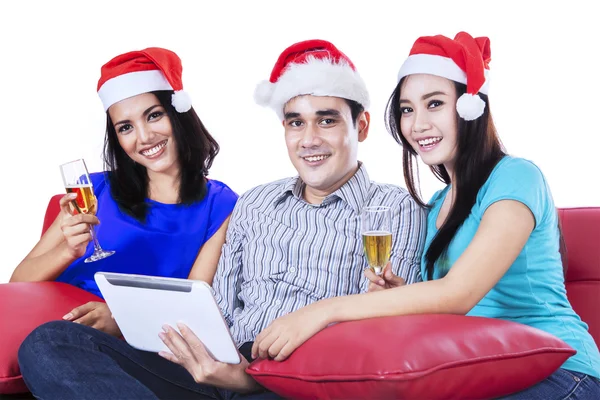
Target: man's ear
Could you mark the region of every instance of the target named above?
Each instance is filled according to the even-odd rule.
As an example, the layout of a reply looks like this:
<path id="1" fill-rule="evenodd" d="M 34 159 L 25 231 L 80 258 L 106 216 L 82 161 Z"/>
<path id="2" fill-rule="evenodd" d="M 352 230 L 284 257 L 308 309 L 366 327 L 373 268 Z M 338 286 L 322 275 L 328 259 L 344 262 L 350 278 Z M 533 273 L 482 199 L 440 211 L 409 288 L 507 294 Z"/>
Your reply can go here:
<path id="1" fill-rule="evenodd" d="M 367 138 L 369 130 L 370 124 L 370 115 L 368 111 L 363 111 L 365 112 L 362 112 L 358 119 L 357 127 L 358 129 L 358 142 L 362 142 Z"/>

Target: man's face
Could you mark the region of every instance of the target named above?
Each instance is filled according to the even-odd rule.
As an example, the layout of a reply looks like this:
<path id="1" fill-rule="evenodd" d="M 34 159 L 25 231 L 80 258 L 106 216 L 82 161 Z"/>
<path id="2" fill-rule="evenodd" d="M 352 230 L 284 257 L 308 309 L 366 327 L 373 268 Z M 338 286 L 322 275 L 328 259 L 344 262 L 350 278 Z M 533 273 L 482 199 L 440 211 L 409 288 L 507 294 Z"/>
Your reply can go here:
<path id="1" fill-rule="evenodd" d="M 358 143 L 367 138 L 369 119 L 369 114 L 365 112 L 361 113 L 355 125 L 353 120 L 350 107 L 344 99 L 335 97 L 324 97 L 308 95 L 292 98 L 284 107 L 284 118 L 285 138 L 289 156 L 300 177 L 306 185 L 305 198 L 310 201 L 310 196 L 324 197 L 338 189 L 354 175 L 358 166 L 357 154 Z"/>

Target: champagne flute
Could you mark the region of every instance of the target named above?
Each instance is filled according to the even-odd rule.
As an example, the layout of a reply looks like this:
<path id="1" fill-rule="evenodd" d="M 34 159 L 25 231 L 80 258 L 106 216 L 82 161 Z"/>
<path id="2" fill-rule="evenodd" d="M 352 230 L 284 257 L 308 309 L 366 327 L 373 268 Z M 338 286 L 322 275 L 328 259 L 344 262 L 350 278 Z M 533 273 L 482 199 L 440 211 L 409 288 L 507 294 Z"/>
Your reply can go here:
<path id="1" fill-rule="evenodd" d="M 61 172 L 63 180 L 67 193 L 76 193 L 78 197 L 70 203 L 70 207 L 72 214 L 95 214 L 97 210 L 97 200 L 94 193 L 93 188 L 86 165 L 83 158 L 60 165 Z M 113 255 L 116 251 L 107 251 L 102 249 L 97 239 L 94 225 L 90 225 L 90 231 L 94 246 L 94 253 L 83 261 L 87 263 L 97 261 Z"/>
<path id="2" fill-rule="evenodd" d="M 391 211 L 389 207 L 379 206 L 366 207 L 361 214 L 361 230 L 364 250 L 367 260 L 369 266 L 376 275 L 381 275 L 385 266 L 389 262 L 391 251 L 392 242 L 391 219 Z"/>

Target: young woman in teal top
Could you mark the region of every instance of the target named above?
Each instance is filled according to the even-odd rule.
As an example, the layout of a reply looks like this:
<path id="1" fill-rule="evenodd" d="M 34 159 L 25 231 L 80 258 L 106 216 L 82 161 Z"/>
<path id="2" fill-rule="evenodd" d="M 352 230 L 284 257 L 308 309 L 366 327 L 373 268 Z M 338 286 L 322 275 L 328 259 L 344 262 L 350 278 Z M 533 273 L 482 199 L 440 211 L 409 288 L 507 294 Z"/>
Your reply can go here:
<path id="1" fill-rule="evenodd" d="M 560 236 L 557 213 L 548 184 L 538 167 L 529 161 L 509 156 L 503 150 L 492 120 L 487 95 L 490 51 L 488 38 L 475 38 L 461 31 L 453 40 L 443 36 L 423 37 L 416 41 L 398 76 L 398 84 L 390 99 L 387 110 L 388 128 L 403 148 L 404 175 L 409 191 L 421 205 L 429 207 L 427 237 L 422 262 L 422 282 L 406 285 L 387 268 L 383 276 L 376 276 L 368 270 L 367 277 L 371 280 L 370 293 L 323 300 L 276 320 L 257 337 L 253 350 L 254 356 L 284 359 L 303 342 L 330 323 L 376 317 L 423 313 L 448 313 L 506 319 L 541 329 L 563 340 L 577 351 L 561 368 L 544 381 L 522 392 L 511 395 L 509 399 L 563 399 L 571 393 L 582 399 L 600 399 L 600 353 L 585 324 L 573 310 L 567 298 L 559 246 Z M 417 155 L 447 187 L 434 195 L 427 206 L 417 193 L 414 164 Z"/>

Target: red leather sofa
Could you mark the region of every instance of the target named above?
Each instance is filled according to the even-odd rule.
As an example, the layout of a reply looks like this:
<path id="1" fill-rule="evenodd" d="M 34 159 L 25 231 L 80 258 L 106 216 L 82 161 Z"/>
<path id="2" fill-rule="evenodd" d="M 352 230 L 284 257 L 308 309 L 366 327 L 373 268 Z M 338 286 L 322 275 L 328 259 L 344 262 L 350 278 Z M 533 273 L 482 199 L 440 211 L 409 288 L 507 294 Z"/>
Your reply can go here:
<path id="1" fill-rule="evenodd" d="M 600 348 L 600 212 L 600 207 L 583 207 L 581 208 L 564 208 L 558 210 L 564 239 L 563 260 L 567 266 L 566 277 L 567 294 L 572 305 L 581 318 L 588 324 L 589 330 Z M 59 211 L 58 201 L 63 195 L 57 195 L 52 197 L 47 207 L 43 225 L 42 234 L 51 225 Z"/>
<path id="2" fill-rule="evenodd" d="M 559 209 L 559 213 L 566 250 L 562 257 L 567 263 L 566 287 L 569 300 L 575 310 L 583 320 L 588 324 L 590 333 L 594 338 L 596 343 L 600 348 L 600 207 L 584 207 L 582 208 L 567 208 Z"/>

